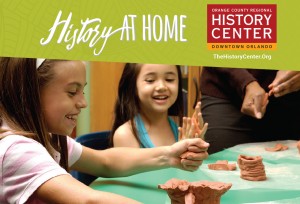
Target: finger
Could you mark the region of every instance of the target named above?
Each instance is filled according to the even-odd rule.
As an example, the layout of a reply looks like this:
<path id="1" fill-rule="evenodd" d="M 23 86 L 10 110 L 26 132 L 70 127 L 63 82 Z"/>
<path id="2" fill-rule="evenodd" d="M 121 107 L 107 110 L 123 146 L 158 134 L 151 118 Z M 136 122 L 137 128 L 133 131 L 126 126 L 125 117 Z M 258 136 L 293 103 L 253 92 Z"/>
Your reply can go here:
<path id="1" fill-rule="evenodd" d="M 200 153 L 206 152 L 208 149 L 209 148 L 200 148 L 196 146 L 190 146 L 188 149 L 189 152 Z M 189 153 L 183 153 L 183 155 L 187 155 Z M 184 158 L 183 156 L 182 158 Z"/>
<path id="2" fill-rule="evenodd" d="M 200 165 L 196 166 L 193 166 L 182 164 L 182 169 L 187 171 L 194 172 L 194 171 L 198 170 Z"/>
<path id="3" fill-rule="evenodd" d="M 188 136 L 188 138 L 194 138 L 195 132 L 195 126 L 194 122 L 192 122 L 190 130 Z"/>
<path id="4" fill-rule="evenodd" d="M 186 138 L 186 134 L 187 122 L 187 118 L 185 117 L 183 117 L 182 133 L 182 139 L 185 139 Z"/>
<path id="5" fill-rule="evenodd" d="M 195 107 L 194 114 L 193 112 L 193 117 L 198 114 L 195 112 L 197 112 L 198 102 Z"/>
<path id="6" fill-rule="evenodd" d="M 201 111 L 199 114 L 198 112 L 198 125 L 200 129 L 202 129 L 204 122 Z"/>
<path id="7" fill-rule="evenodd" d="M 272 81 L 273 87 L 273 88 L 277 86 L 286 81 L 289 77 L 289 75 L 287 71 L 278 71 L 276 76 L 273 82 Z"/>
<path id="8" fill-rule="evenodd" d="M 274 96 L 277 97 L 282 96 L 286 94 L 288 93 L 286 92 L 290 92 L 284 89 L 290 89 L 288 88 L 290 84 L 293 84 L 293 80 L 298 77 L 296 76 L 298 72 L 294 71 L 284 71 L 284 74 L 281 74 L 280 77 L 277 78 L 273 81 L 274 87 L 278 87 L 281 86 L 285 84 L 286 87 L 283 87 L 280 91 L 285 90 L 285 92 L 275 94 L 279 96 Z"/>
<path id="9" fill-rule="evenodd" d="M 191 152 L 196 152 L 196 153 L 208 151 L 207 150 L 209 147 L 211 145 L 200 138 L 193 138 L 195 139 L 191 139 L 187 140 L 188 144 L 187 146 L 187 150 Z"/>
<path id="10" fill-rule="evenodd" d="M 201 102 L 199 100 L 196 105 L 195 109 L 199 111 L 201 106 Z"/>
<path id="11" fill-rule="evenodd" d="M 275 86 L 284 82 L 289 81 L 292 77 L 293 79 L 293 75 L 294 76 L 296 72 L 294 71 L 286 71 L 284 75 L 282 75 L 282 77 L 278 79 L 277 84 L 275 84 Z"/>
<path id="12" fill-rule="evenodd" d="M 182 130 L 182 128 L 180 127 L 178 127 L 179 139 L 179 141 L 183 139 Z"/>
<path id="13" fill-rule="evenodd" d="M 273 89 L 274 88 L 274 84 L 272 83 L 269 85 L 268 86 L 269 89 Z"/>
<path id="14" fill-rule="evenodd" d="M 200 111 L 200 102 L 198 102 L 195 108 L 195 110 L 192 117 L 196 120 L 198 120 L 198 115 Z"/>
<path id="15" fill-rule="evenodd" d="M 287 80 L 284 83 L 280 84 L 280 96 L 282 96 L 290 93 L 295 92 L 300 90 L 300 72 L 298 71 L 292 71 L 294 72 L 289 72 L 291 77 Z"/>
<path id="16" fill-rule="evenodd" d="M 191 138 L 193 139 L 188 139 L 184 142 L 186 142 L 186 146 L 188 149 L 192 146 L 195 146 L 202 149 L 206 149 L 211 145 L 200 138 Z"/>
<path id="17" fill-rule="evenodd" d="M 198 121 L 201 128 L 202 128 L 204 123 L 202 114 L 201 109 L 201 102 L 199 102 L 199 108 Z"/>
<path id="18" fill-rule="evenodd" d="M 279 97 L 287 94 L 291 92 L 290 88 L 291 89 L 290 83 L 291 84 L 293 84 L 293 81 L 292 83 L 289 79 L 289 81 L 284 82 L 274 88 L 274 95 L 275 97 Z"/>
<path id="19" fill-rule="evenodd" d="M 208 123 L 205 123 L 203 127 L 200 135 L 199 136 L 200 138 L 204 140 L 206 132 L 208 127 Z"/>
<path id="20" fill-rule="evenodd" d="M 262 106 L 264 98 L 260 97 L 262 96 L 257 96 L 256 98 L 255 96 L 254 103 L 254 113 L 256 118 L 261 119 L 262 117 L 262 112 L 261 114 L 262 108 Z"/>
<path id="21" fill-rule="evenodd" d="M 186 128 L 185 135 L 188 139 L 189 136 L 189 132 L 191 127 L 191 118 L 188 117 L 187 120 Z"/>
<path id="22" fill-rule="evenodd" d="M 203 160 L 196 160 L 182 159 L 181 162 L 183 166 L 188 167 L 186 166 L 195 167 L 199 167 L 201 164 L 202 166 Z"/>
<path id="23" fill-rule="evenodd" d="M 291 92 L 288 91 L 290 90 L 284 89 L 286 90 L 283 90 L 273 95 L 278 98 L 279 97 L 283 96 Z"/>
<path id="24" fill-rule="evenodd" d="M 263 102 L 262 111 L 262 117 L 263 117 L 266 111 L 267 106 L 269 102 L 269 101 L 268 97 L 269 99 L 267 92 Z"/>
<path id="25" fill-rule="evenodd" d="M 265 106 L 266 106 L 269 100 L 268 101 L 269 96 L 268 93 L 265 93 L 265 94 L 262 105 Z"/>
<path id="26" fill-rule="evenodd" d="M 192 146 L 188 147 L 188 152 L 183 153 L 182 155 L 183 157 L 183 155 L 186 156 L 181 158 L 186 158 L 187 154 L 188 156 L 190 152 L 197 153 L 197 154 L 199 153 L 203 153 L 207 152 L 208 148 L 209 147 L 203 147 Z"/>
<path id="27" fill-rule="evenodd" d="M 201 161 L 205 160 L 208 156 L 207 152 L 194 153 L 192 152 L 186 152 L 188 153 L 184 156 L 186 157 L 180 157 L 183 159 L 190 161 Z"/>
<path id="28" fill-rule="evenodd" d="M 269 102 L 269 101 L 268 99 L 266 103 L 262 108 L 262 117 L 263 117 L 266 111 L 267 106 Z"/>
<path id="29" fill-rule="evenodd" d="M 269 96 L 272 96 L 274 94 L 274 90 L 272 88 L 268 93 Z"/>

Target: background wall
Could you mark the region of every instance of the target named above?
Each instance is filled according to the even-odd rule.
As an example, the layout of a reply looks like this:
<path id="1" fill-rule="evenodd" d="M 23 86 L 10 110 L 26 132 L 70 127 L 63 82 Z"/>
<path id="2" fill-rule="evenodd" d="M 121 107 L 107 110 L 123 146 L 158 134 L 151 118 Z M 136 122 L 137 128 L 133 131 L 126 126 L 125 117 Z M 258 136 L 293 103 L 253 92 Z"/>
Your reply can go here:
<path id="1" fill-rule="evenodd" d="M 86 99 L 88 104 L 87 108 L 81 110 L 81 112 L 78 119 L 75 135 L 76 136 L 88 133 L 90 132 L 90 93 L 91 88 L 90 71 L 91 71 L 89 62 L 86 62 L 86 72 L 87 84 L 84 90 L 85 96 Z"/>
<path id="2" fill-rule="evenodd" d="M 91 62 L 91 72 L 90 77 L 91 83 L 91 87 L 90 94 L 91 92 L 90 101 L 90 131 L 95 132 L 93 131 L 98 131 L 107 130 L 111 129 L 113 117 L 113 113 L 114 105 L 117 94 L 118 85 L 125 63 L 107 62 Z"/>

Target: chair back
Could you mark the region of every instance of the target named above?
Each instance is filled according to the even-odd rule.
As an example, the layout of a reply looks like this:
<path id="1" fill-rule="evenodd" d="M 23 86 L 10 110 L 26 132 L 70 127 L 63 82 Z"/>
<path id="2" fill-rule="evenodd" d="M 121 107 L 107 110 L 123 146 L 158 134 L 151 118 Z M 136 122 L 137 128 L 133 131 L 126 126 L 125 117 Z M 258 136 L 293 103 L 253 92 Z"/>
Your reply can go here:
<path id="1" fill-rule="evenodd" d="M 94 149 L 99 150 L 103 150 L 108 148 L 109 146 L 109 141 L 110 131 L 101 131 L 97 132 L 94 132 L 82 135 L 76 138 L 75 140 L 80 143 L 84 146 Z M 88 185 L 94 181 L 97 177 L 95 176 L 73 170 L 69 172 L 72 176 L 81 182 L 87 185 Z"/>

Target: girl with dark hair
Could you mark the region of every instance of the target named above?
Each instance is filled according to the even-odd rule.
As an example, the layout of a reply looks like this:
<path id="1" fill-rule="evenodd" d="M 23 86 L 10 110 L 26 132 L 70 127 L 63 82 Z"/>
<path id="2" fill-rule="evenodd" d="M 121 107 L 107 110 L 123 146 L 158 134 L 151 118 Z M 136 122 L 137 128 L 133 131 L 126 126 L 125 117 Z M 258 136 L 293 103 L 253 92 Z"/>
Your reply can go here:
<path id="1" fill-rule="evenodd" d="M 170 145 L 178 141 L 181 135 L 181 131 L 178 132 L 178 124 L 182 124 L 187 125 L 192 123 L 190 118 L 183 118 L 183 100 L 181 74 L 180 66 L 161 64 L 149 64 L 127 63 L 124 68 L 119 84 L 118 95 L 115 106 L 115 113 L 111 140 L 113 147 L 122 146 L 135 147 L 150 148 L 158 146 Z M 206 132 L 207 124 L 201 124 L 199 135 Z M 176 119 L 177 124 L 172 120 Z M 200 107 L 196 110 L 200 111 Z M 193 123 L 193 127 L 196 125 Z"/>
<path id="2" fill-rule="evenodd" d="M 208 143 L 198 138 L 189 139 L 167 146 L 150 149 L 122 148 L 113 148 L 105 150 L 94 150 L 83 146 L 68 136 L 74 128 L 81 109 L 87 106 L 83 93 L 86 82 L 86 75 L 85 64 L 81 61 L 69 61 L 42 59 L 0 58 L 0 162 L 1 166 L 0 193 L 0 203 L 118 203 L 139 203 L 128 198 L 110 193 L 94 190 L 78 181 L 68 174 L 68 170 L 81 171 L 96 176 L 108 177 L 119 176 L 127 176 L 137 173 L 171 167 L 178 168 L 189 171 L 195 171 L 201 164 L 203 159 L 207 158 Z"/>

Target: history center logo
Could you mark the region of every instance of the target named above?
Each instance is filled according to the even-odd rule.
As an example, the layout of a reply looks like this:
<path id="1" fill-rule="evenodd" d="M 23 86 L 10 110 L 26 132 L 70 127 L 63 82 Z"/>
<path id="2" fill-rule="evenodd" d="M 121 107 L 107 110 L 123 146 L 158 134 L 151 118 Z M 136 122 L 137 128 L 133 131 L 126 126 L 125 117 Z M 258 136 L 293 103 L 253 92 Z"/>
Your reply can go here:
<path id="1" fill-rule="evenodd" d="M 209 50 L 275 50 L 277 46 L 277 4 L 207 4 L 207 46 Z"/>

